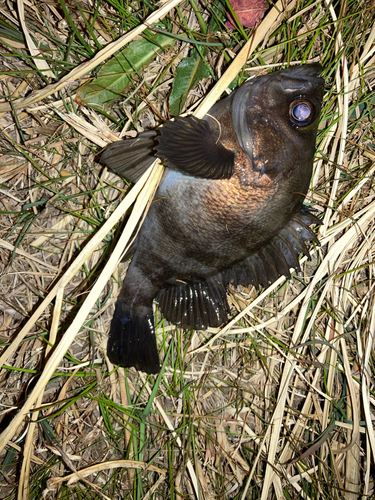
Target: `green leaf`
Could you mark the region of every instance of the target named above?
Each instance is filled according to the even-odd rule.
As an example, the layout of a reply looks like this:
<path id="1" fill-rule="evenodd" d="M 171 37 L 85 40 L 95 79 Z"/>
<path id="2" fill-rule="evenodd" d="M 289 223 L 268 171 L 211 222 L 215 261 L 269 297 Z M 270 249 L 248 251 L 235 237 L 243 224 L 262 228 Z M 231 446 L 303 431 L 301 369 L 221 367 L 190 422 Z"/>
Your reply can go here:
<path id="1" fill-rule="evenodd" d="M 81 104 L 102 110 L 110 106 L 117 100 L 123 97 L 125 90 L 132 81 L 133 77 L 149 63 L 160 49 L 174 44 L 175 40 L 168 36 L 161 34 L 156 34 L 150 41 L 145 39 L 138 40 L 129 44 L 129 46 L 106 63 L 99 71 L 97 78 L 81 86 L 77 91 L 76 101 Z"/>
<path id="2" fill-rule="evenodd" d="M 172 91 L 169 100 L 169 111 L 172 116 L 177 116 L 181 113 L 186 101 L 188 93 L 201 79 L 206 78 L 211 75 L 210 74 L 209 70 L 196 49 L 191 52 L 191 56 L 181 61 L 177 68 Z"/>

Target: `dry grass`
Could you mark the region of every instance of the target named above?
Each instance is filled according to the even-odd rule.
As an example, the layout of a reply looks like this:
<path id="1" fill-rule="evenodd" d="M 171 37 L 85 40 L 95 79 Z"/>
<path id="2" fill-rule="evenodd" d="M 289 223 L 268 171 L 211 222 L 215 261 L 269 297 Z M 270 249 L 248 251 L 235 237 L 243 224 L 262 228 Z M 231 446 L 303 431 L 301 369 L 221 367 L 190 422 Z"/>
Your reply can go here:
<path id="1" fill-rule="evenodd" d="M 221 25 L 218 36 L 204 37 L 204 24 L 211 15 L 204 3 L 168 1 L 152 13 L 148 4 L 136 1 L 124 10 L 114 2 L 36 3 L 20 0 L 15 5 L 0 1 L 0 80 L 2 100 L 0 104 L 0 312 L 1 370 L 0 419 L 0 498 L 63 498 L 188 499 L 373 498 L 373 469 L 375 461 L 373 362 L 373 336 L 375 332 L 374 283 L 375 191 L 374 187 L 375 15 L 370 1 L 323 2 L 278 2 L 252 36 L 251 30 L 229 32 Z M 312 249 L 312 261 L 301 260 L 302 272 L 287 283 L 283 277 L 264 291 L 243 287 L 229 290 L 233 319 L 223 329 L 204 332 L 182 332 L 158 317 L 158 340 L 163 366 L 158 378 L 112 367 L 105 354 L 106 339 L 115 300 L 127 265 L 116 265 L 157 184 L 162 168 L 156 165 L 132 188 L 93 161 L 98 150 L 118 135 L 155 125 L 168 116 L 167 101 L 178 62 L 190 51 L 186 38 L 225 44 L 211 46 L 205 57 L 218 81 L 215 87 L 212 76 L 201 81 L 190 94 L 185 108 L 201 117 L 239 72 L 244 78 L 288 63 L 321 60 L 328 85 L 309 200 L 325 224 L 318 229 L 322 247 Z M 159 18 L 165 29 L 184 39 L 160 54 L 138 75 L 122 100 L 102 114 L 77 105 L 73 99 L 78 87 L 95 68 Z M 123 214 L 131 214 L 123 231 Z"/>

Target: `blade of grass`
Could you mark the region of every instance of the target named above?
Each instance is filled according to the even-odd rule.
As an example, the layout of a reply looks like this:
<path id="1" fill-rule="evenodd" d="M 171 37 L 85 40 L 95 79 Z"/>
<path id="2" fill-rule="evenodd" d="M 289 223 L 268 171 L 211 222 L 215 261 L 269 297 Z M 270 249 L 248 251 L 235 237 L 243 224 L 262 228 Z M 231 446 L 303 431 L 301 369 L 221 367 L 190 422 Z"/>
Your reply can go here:
<path id="1" fill-rule="evenodd" d="M 81 479 L 104 470 L 111 470 L 117 468 L 132 468 L 139 469 L 147 471 L 148 470 L 156 472 L 164 476 L 166 475 L 166 471 L 160 468 L 153 465 L 148 465 L 147 463 L 133 460 L 113 460 L 115 461 L 105 462 L 82 469 L 76 473 L 63 477 L 59 477 L 51 478 L 49 482 L 49 486 L 54 486 L 66 481 L 67 481 L 69 486 L 73 484 Z"/>
<path id="2" fill-rule="evenodd" d="M 27 44 L 30 53 L 33 57 L 34 64 L 42 73 L 46 77 L 50 78 L 55 79 L 55 75 L 51 70 L 47 62 L 42 57 L 40 52 L 35 45 L 30 35 L 25 22 L 24 4 L 24 0 L 17 0 L 18 13 L 20 22 Z"/>
<path id="3" fill-rule="evenodd" d="M 171 432 L 172 436 L 176 439 L 177 445 L 181 448 L 179 449 L 183 449 L 183 445 L 181 440 L 179 436 L 176 432 L 172 423 L 168 416 L 157 399 L 153 402 L 160 413 L 168 428 Z M 186 464 L 190 476 L 197 499 L 201 498 L 198 481 L 194 469 L 192 462 L 188 458 Z M 147 390 L 151 397 L 152 391 L 148 383 L 147 384 L 143 374 L 141 374 Z"/>

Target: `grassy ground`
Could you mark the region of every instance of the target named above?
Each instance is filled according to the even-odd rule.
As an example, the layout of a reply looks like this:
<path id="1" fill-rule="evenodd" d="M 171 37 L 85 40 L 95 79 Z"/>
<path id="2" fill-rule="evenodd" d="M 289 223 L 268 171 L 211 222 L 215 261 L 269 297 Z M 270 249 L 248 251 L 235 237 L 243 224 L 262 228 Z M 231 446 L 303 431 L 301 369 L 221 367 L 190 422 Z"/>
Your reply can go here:
<path id="1" fill-rule="evenodd" d="M 257 499 L 374 498 L 373 469 L 375 457 L 373 364 L 373 337 L 375 330 L 374 283 L 375 148 L 374 127 L 375 39 L 375 11 L 370 1 L 285 1 L 274 6 L 256 31 L 238 26 L 233 32 L 224 27 L 221 4 L 189 1 L 172 8 L 168 2 L 160 16 L 156 2 L 79 1 L 75 2 L 0 2 L 0 314 L 1 370 L 0 387 L 0 498 L 37 499 Z M 124 213 L 136 224 L 161 172 L 156 166 L 132 211 L 135 189 L 95 162 L 95 156 L 110 140 L 157 125 L 172 114 L 194 111 L 233 61 L 233 73 L 221 80 L 223 88 L 236 86 L 248 77 L 299 62 L 321 61 L 327 83 L 313 178 L 307 200 L 322 220 L 318 235 L 323 246 L 312 249 L 312 260 L 301 259 L 302 272 L 286 283 L 283 277 L 266 290 L 242 287 L 229 289 L 233 321 L 220 330 L 186 333 L 165 322 L 156 311 L 162 371 L 158 377 L 112 367 L 104 351 L 115 300 L 127 265 L 116 265 L 132 229 L 128 225 L 119 247 L 114 248 L 124 226 Z M 154 28 L 173 34 L 154 54 L 147 45 L 116 59 L 123 71 L 102 67 L 112 54 L 143 32 L 147 40 L 156 35 L 148 26 L 154 21 Z M 179 75 L 178 64 L 189 56 L 194 63 L 187 80 L 195 84 L 185 99 L 189 86 Z M 80 87 L 85 81 L 97 87 Z"/>

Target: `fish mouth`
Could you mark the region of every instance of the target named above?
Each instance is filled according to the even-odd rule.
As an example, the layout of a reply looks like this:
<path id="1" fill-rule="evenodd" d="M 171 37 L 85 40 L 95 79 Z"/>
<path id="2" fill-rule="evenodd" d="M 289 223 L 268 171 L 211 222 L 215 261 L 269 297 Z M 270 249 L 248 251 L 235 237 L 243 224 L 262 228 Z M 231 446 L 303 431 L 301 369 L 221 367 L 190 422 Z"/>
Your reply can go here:
<path id="1" fill-rule="evenodd" d="M 323 88 L 325 83 L 323 78 L 319 77 L 323 69 L 319 63 L 305 65 L 292 67 L 280 71 L 279 73 L 281 86 L 285 92 L 293 92 L 298 89 L 302 94 L 307 89 L 311 89 L 311 87 Z"/>
<path id="2" fill-rule="evenodd" d="M 306 78 L 310 78 L 317 77 L 321 74 L 323 70 L 322 66 L 318 63 L 314 63 L 308 64 L 298 66 L 294 66 L 280 71 L 280 75 L 287 75 L 298 78 L 299 77 Z"/>

